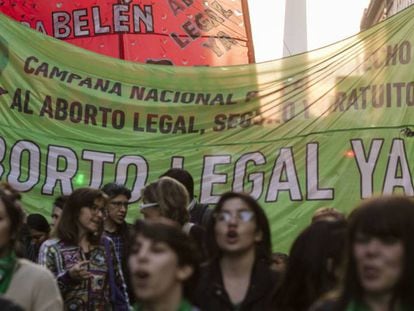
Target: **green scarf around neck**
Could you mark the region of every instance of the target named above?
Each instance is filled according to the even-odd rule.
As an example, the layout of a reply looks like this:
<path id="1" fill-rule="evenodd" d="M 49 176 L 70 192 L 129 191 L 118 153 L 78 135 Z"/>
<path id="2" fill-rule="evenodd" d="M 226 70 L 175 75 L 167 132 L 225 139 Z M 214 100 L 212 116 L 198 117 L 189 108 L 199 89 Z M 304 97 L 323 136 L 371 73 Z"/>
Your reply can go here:
<path id="1" fill-rule="evenodd" d="M 195 310 L 190 303 L 190 302 L 185 299 L 183 299 L 180 304 L 177 310 L 178 311 L 190 311 Z M 132 310 L 137 311 L 141 311 L 143 310 L 143 306 L 139 304 L 135 304 L 137 305 L 133 306 Z"/>
<path id="2" fill-rule="evenodd" d="M 1 258 L 0 259 L 0 294 L 4 294 L 7 290 L 10 284 L 13 274 L 15 266 L 17 261 L 15 253 L 12 251 L 10 254 L 5 257 Z"/>
<path id="3" fill-rule="evenodd" d="M 353 302 L 349 303 L 345 311 L 370 311 L 371 309 L 364 304 L 358 303 L 355 301 L 351 301 Z M 403 306 L 399 306 L 395 309 L 398 311 L 407 311 L 410 309 L 406 308 L 402 307 Z"/>

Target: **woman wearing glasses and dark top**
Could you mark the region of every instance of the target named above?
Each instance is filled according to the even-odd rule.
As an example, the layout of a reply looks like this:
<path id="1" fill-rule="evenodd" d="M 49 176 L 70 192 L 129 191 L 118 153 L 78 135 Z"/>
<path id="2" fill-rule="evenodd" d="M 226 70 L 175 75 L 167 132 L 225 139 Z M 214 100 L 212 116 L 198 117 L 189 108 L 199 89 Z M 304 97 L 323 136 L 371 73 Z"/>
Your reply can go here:
<path id="1" fill-rule="evenodd" d="M 58 283 L 64 302 L 64 310 L 114 310 L 114 292 L 121 293 L 117 303 L 124 305 L 125 311 L 129 304 L 126 292 L 126 288 L 120 266 L 117 258 L 112 240 L 102 236 L 103 223 L 106 212 L 107 196 L 100 190 L 89 188 L 81 188 L 76 190 L 69 196 L 63 209 L 61 217 L 56 229 L 56 239 L 48 240 L 42 244 L 39 256 L 39 263 L 47 267 L 57 278 Z"/>
<path id="2" fill-rule="evenodd" d="M 278 274 L 270 269 L 271 255 L 271 240 L 269 224 L 266 216 L 262 208 L 252 197 L 243 193 L 227 192 L 221 196 L 213 212 L 213 217 L 207 228 L 207 245 L 210 261 L 202 267 L 201 274 L 194 299 L 196 303 L 203 311 L 214 310 L 267 310 L 269 297 L 273 287 L 277 285 Z"/>

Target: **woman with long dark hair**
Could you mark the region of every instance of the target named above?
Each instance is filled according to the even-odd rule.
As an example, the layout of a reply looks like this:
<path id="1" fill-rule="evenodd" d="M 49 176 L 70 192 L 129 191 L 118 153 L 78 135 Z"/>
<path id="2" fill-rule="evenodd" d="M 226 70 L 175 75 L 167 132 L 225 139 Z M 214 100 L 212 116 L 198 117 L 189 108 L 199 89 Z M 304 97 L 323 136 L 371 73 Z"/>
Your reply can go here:
<path id="1" fill-rule="evenodd" d="M 57 239 L 48 240 L 42 244 L 39 256 L 39 263 L 47 267 L 56 276 L 60 290 L 64 300 L 65 309 L 74 310 L 127 310 L 129 304 L 126 292 L 126 288 L 118 259 L 116 255 L 113 242 L 108 238 L 102 236 L 104 215 L 106 215 L 106 209 L 107 197 L 102 191 L 90 188 L 79 188 L 69 196 L 64 206 L 61 217 L 57 225 L 56 232 Z"/>
<path id="2" fill-rule="evenodd" d="M 275 293 L 272 300 L 273 309 L 279 311 L 307 311 L 311 305 L 325 293 L 334 288 L 337 284 L 339 276 L 339 271 L 345 246 L 346 226 L 346 221 L 317 221 L 303 230 L 295 240 L 291 248 L 289 256 L 289 263 L 283 280 L 280 286 Z"/>
<path id="3" fill-rule="evenodd" d="M 201 310 L 265 310 L 269 294 L 277 281 L 277 274 L 270 269 L 271 255 L 271 239 L 268 219 L 257 201 L 247 194 L 232 192 L 227 192 L 221 196 L 213 212 L 213 217 L 207 228 L 207 244 L 210 262 L 202 268 L 200 281 L 196 293 L 196 301 Z"/>
<path id="4" fill-rule="evenodd" d="M 331 295 L 332 299 L 326 299 L 313 308 L 313 310 L 357 311 L 403 311 L 414 310 L 414 201 L 410 198 L 398 195 L 377 197 L 363 201 L 351 214 L 348 221 L 348 245 L 346 258 L 347 262 L 342 287 Z"/>

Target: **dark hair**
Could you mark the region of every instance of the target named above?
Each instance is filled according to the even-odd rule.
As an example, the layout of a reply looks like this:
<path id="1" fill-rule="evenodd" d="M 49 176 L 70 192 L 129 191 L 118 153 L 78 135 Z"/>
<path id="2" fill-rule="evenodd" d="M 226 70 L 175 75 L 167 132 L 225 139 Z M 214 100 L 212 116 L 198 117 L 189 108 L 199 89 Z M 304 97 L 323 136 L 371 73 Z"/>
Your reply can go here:
<path id="1" fill-rule="evenodd" d="M 314 213 L 312 217 L 312 223 L 318 221 L 342 221 L 346 219 L 344 213 L 332 207 L 322 207 L 317 209 Z"/>
<path id="2" fill-rule="evenodd" d="M 262 232 L 262 240 L 256 243 L 256 259 L 264 260 L 270 264 L 271 260 L 271 239 L 270 228 L 267 216 L 262 208 L 256 200 L 246 193 L 232 192 L 223 193 L 213 211 L 213 216 L 219 212 L 220 212 L 225 202 L 231 199 L 238 198 L 241 200 L 254 212 L 256 225 L 256 230 Z M 215 217 L 212 217 L 206 228 L 206 244 L 210 259 L 214 260 L 222 256 L 221 251 L 218 246 L 215 235 L 215 229 L 216 221 Z"/>
<path id="3" fill-rule="evenodd" d="M 22 197 L 21 193 L 17 190 L 10 184 L 7 182 L 3 182 L 5 181 L 1 182 L 0 183 L 0 189 L 3 190 L 4 194 L 6 195 L 13 201 L 21 200 L 22 198 Z"/>
<path id="4" fill-rule="evenodd" d="M 12 249 L 16 246 L 16 242 L 19 237 L 20 232 L 23 226 L 24 218 L 24 214 L 22 210 L 15 202 L 14 198 L 7 194 L 0 188 L 0 198 L 5 207 L 6 212 L 10 221 L 10 238 L 11 236 L 10 245 Z"/>
<path id="5" fill-rule="evenodd" d="M 101 189 L 110 199 L 119 195 L 125 195 L 129 201 L 130 197 L 131 199 L 131 190 L 127 188 L 123 185 L 115 183 L 106 183 Z"/>
<path id="6" fill-rule="evenodd" d="M 340 301 L 340 306 L 341 310 L 345 309 L 347 303 L 351 300 L 361 301 L 363 297 L 364 292 L 359 280 L 353 253 L 353 246 L 357 234 L 362 233 L 372 237 L 383 238 L 387 238 L 391 237 L 401 240 L 404 248 L 404 261 L 401 278 L 395 289 L 391 301 L 391 305 L 398 301 L 404 306 L 410 309 L 414 308 L 414 267 L 413 263 L 414 259 L 414 201 L 410 198 L 400 195 L 387 195 L 375 197 L 362 201 L 360 205 L 354 209 L 349 218 L 348 245 L 346 258 L 347 262 L 344 279 L 343 290 Z"/>
<path id="7" fill-rule="evenodd" d="M 177 168 L 174 168 L 170 169 L 160 176 L 161 177 L 167 176 L 172 178 L 178 181 L 184 185 L 187 190 L 189 195 L 189 199 L 192 200 L 194 197 L 194 181 L 192 175 L 187 171 L 183 169 Z"/>
<path id="8" fill-rule="evenodd" d="M 61 195 L 57 197 L 56 197 L 53 203 L 53 207 L 57 207 L 61 209 L 63 209 L 64 205 L 68 198 L 68 196 L 66 195 Z"/>
<path id="9" fill-rule="evenodd" d="M 180 227 L 173 224 L 161 222 L 148 222 L 140 220 L 137 220 L 133 227 L 131 238 L 131 245 L 130 249 L 133 249 L 132 245 L 134 244 L 137 236 L 141 235 L 156 242 L 162 242 L 167 244 L 175 253 L 178 259 L 178 264 L 180 267 L 187 266 L 191 266 L 193 269 L 193 274 L 188 280 L 184 281 L 184 294 L 186 298 L 191 298 L 193 289 L 194 289 L 199 275 L 199 267 L 201 259 L 200 254 L 194 240 L 188 235 L 183 232 Z"/>
<path id="10" fill-rule="evenodd" d="M 145 203 L 158 203 L 158 208 L 162 216 L 166 217 L 177 222 L 182 226 L 189 221 L 189 213 L 187 209 L 189 202 L 188 193 L 185 187 L 178 181 L 170 177 L 165 176 L 145 187 L 142 191 L 142 198 Z"/>
<path id="11" fill-rule="evenodd" d="M 18 305 L 14 303 L 15 302 L 5 297 L 0 297 L 0 302 L 1 310 L 4 311 L 24 311 L 24 309 Z"/>
<path id="12" fill-rule="evenodd" d="M 80 211 L 82 207 L 91 207 L 96 199 L 101 199 L 105 201 L 107 200 L 107 196 L 100 190 L 91 188 L 80 188 L 73 191 L 69 196 L 63 209 L 61 217 L 57 225 L 56 232 L 56 236 L 63 241 L 76 245 L 78 244 L 79 235 L 79 231 L 78 227 Z M 87 236 L 92 243 L 98 243 L 103 229 L 104 228 L 101 228 L 97 234 Z"/>
<path id="13" fill-rule="evenodd" d="M 282 260 L 285 264 L 288 264 L 289 260 L 289 255 L 285 253 L 279 252 L 273 252 L 271 255 L 272 260 L 278 259 Z"/>
<path id="14" fill-rule="evenodd" d="M 27 225 L 30 228 L 28 229 L 33 229 L 42 232 L 49 233 L 50 231 L 50 226 L 48 222 L 44 216 L 40 214 L 29 214 L 26 221 Z"/>
<path id="15" fill-rule="evenodd" d="M 319 221 L 312 224 L 302 231 L 293 244 L 289 256 L 289 264 L 283 282 L 273 297 L 273 308 L 277 310 L 286 310 L 305 311 L 324 293 L 334 288 L 338 280 L 335 273 L 340 266 L 345 244 L 346 230 L 346 221 L 341 221 L 327 222 L 323 221 Z M 333 264 L 329 269 L 329 263 Z"/>

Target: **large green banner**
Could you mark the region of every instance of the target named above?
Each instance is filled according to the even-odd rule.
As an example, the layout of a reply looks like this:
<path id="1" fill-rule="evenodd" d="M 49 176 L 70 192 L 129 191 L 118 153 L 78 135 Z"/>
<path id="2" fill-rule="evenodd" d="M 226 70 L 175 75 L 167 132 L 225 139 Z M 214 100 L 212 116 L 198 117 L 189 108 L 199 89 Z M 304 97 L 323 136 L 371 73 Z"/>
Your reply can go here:
<path id="1" fill-rule="evenodd" d="M 219 67 L 178 67 L 132 63 L 98 55 L 46 36 L 0 15 L 0 176 L 23 193 L 23 202 L 28 211 L 49 214 L 53 198 L 61 193 L 69 194 L 73 189 L 83 186 L 100 187 L 105 183 L 114 181 L 125 184 L 133 190 L 132 202 L 139 202 L 141 188 L 171 167 L 183 167 L 192 173 L 196 181 L 196 195 L 201 202 L 214 204 L 221 193 L 228 190 L 246 191 L 259 200 L 266 210 L 272 226 L 274 249 L 286 251 L 300 230 L 309 223 L 312 214 L 318 207 L 331 206 L 348 213 L 360 199 L 379 193 L 403 192 L 413 196 L 412 161 L 414 134 L 414 72 L 413 67 L 414 9 L 408 9 L 369 30 L 325 48 L 292 57 L 254 65 Z M 131 222 L 140 215 L 136 203 L 130 207 L 128 218 Z"/>

